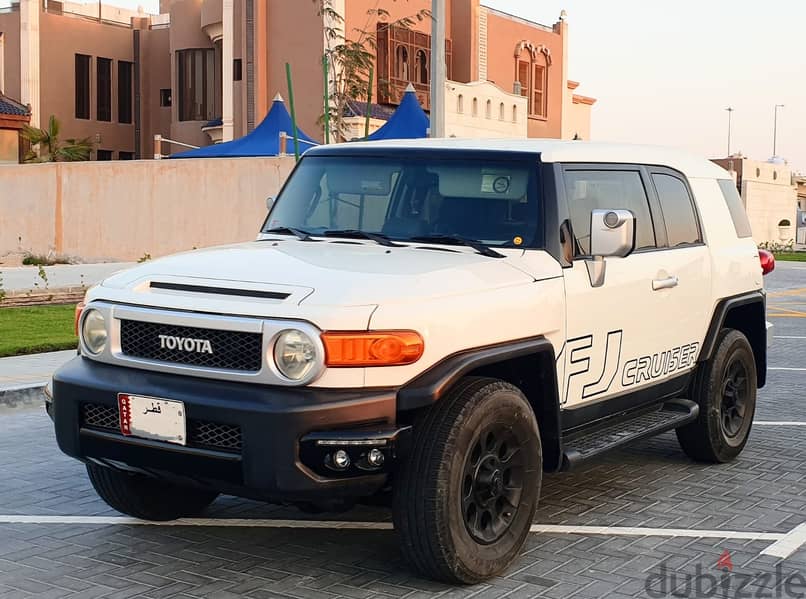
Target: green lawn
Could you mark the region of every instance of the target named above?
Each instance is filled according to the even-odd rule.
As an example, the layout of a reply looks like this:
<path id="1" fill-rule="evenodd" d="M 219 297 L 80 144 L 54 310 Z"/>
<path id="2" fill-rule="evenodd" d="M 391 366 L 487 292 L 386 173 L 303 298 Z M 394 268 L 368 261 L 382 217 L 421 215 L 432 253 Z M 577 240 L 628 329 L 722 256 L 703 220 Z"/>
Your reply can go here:
<path id="1" fill-rule="evenodd" d="M 806 262 L 806 252 L 778 252 L 774 254 L 776 260 L 787 261 L 793 261 Z"/>
<path id="2" fill-rule="evenodd" d="M 75 305 L 66 305 L 0 308 L 0 357 L 76 348 L 78 340 L 74 334 L 74 313 Z"/>

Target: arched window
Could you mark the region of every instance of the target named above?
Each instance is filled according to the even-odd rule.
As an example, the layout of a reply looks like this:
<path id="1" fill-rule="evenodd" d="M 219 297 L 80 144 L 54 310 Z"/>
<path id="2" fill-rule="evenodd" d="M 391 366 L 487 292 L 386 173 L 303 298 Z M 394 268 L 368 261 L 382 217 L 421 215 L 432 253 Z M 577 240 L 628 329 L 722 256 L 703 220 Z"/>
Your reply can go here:
<path id="1" fill-rule="evenodd" d="M 457 98 L 457 113 L 462 114 L 463 112 L 463 95 L 459 94 Z"/>
<path id="2" fill-rule="evenodd" d="M 515 123 L 517 122 L 518 115 L 517 114 L 517 105 L 513 105 L 512 108 L 512 122 Z"/>
<path id="3" fill-rule="evenodd" d="M 423 50 L 417 50 L 415 57 L 415 81 L 422 84 L 428 84 L 429 81 L 428 76 L 428 60 L 426 52 Z"/>
<path id="4" fill-rule="evenodd" d="M 408 49 L 402 45 L 396 47 L 395 58 L 395 77 L 405 81 L 409 81 L 409 62 Z"/>
<path id="5" fill-rule="evenodd" d="M 545 55 L 540 51 L 532 65 L 533 73 L 532 71 L 531 106 L 531 113 L 537 116 L 546 118 L 547 114 L 547 67 Z"/>
<path id="6" fill-rule="evenodd" d="M 516 49 L 515 81 L 516 87 L 527 100 L 527 114 L 534 117 L 547 118 L 548 90 L 548 69 L 551 63 L 549 50 L 542 46 L 536 47 L 531 43 L 524 41 L 519 43 Z"/>
<path id="7" fill-rule="evenodd" d="M 505 106 L 503 102 L 499 104 L 499 114 L 498 119 L 501 121 L 505 120 Z"/>
<path id="8" fill-rule="evenodd" d="M 485 118 L 490 119 L 491 117 L 491 108 L 492 104 L 490 99 L 486 100 Z"/>
<path id="9" fill-rule="evenodd" d="M 477 118 L 478 114 L 478 100 L 475 96 L 472 101 L 472 116 Z"/>

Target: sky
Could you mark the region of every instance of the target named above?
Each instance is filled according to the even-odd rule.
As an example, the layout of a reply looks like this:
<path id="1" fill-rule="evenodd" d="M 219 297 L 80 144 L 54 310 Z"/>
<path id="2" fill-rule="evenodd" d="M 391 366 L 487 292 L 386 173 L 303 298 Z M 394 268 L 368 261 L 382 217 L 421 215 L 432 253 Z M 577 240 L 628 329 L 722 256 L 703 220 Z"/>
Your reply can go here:
<path id="1" fill-rule="evenodd" d="M 569 77 L 582 83 L 576 92 L 598 98 L 592 114 L 592 136 L 593 140 L 659 144 L 684 148 L 711 157 L 721 157 L 727 154 L 728 114 L 724 108 L 732 106 L 731 150 L 762 161 L 773 156 L 774 104 L 785 104 L 778 112 L 778 154 L 784 157 L 796 171 L 806 171 L 806 0 L 775 0 L 767 3 L 756 0 L 677 0 L 671 3 L 654 0 L 482 0 L 482 4 L 549 25 L 556 21 L 562 9 L 567 10 L 569 26 Z M 158 0 L 105 0 L 112 3 L 156 9 Z"/>

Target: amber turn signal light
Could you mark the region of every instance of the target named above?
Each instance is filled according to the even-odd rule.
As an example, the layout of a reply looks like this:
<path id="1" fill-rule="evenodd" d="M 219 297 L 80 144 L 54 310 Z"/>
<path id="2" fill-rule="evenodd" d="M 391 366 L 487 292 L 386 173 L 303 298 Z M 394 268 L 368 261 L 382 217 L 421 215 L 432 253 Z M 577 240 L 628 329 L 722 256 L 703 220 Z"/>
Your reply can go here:
<path id="1" fill-rule="evenodd" d="M 325 364 L 330 367 L 355 367 L 403 365 L 415 362 L 423 355 L 424 345 L 422 337 L 415 331 L 331 332 L 324 332 L 321 337 L 325 350 Z"/>
<path id="2" fill-rule="evenodd" d="M 84 302 L 81 302 L 76 305 L 74 315 L 74 332 L 77 337 L 79 333 L 79 323 L 85 304 Z"/>

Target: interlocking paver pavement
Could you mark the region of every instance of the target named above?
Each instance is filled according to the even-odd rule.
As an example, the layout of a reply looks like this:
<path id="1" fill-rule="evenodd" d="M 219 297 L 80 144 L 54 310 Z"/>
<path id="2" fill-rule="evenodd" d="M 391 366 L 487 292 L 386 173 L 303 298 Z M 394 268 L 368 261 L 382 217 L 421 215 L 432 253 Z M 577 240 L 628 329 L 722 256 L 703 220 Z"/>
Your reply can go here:
<path id="1" fill-rule="evenodd" d="M 771 588 L 765 578 L 756 578 L 748 594 L 739 594 L 740 574 L 806 574 L 806 547 L 785 560 L 759 555 L 770 541 L 675 537 L 588 536 L 581 534 L 530 534 L 522 557 L 506 575 L 476 587 L 452 588 L 412 576 L 402 563 L 393 530 L 363 530 L 140 526 L 128 525 L 0 524 L 0 598 L 43 597 L 159 597 L 365 599 L 375 598 L 474 597 L 618 598 L 697 595 L 686 586 L 698 572 L 723 580 L 715 564 L 729 550 L 734 568 L 729 587 L 705 588 L 700 597 L 788 596 Z M 690 462 L 679 449 L 673 432 L 645 441 L 566 474 L 546 476 L 537 522 L 543 524 L 693 528 L 786 533 L 806 520 L 806 427 L 755 426 L 745 452 L 734 463 L 710 467 Z M 94 495 L 80 464 L 58 453 L 49 420 L 41 409 L 0 410 L 0 515 L 116 515 Z M 806 396 L 803 371 L 771 371 L 768 386 L 760 393 L 757 420 L 806 420 Z M 296 510 L 222 496 L 207 512 L 211 518 L 312 518 Z M 791 340 L 772 349 L 769 363 L 803 369 L 806 340 Z M 770 279 L 772 291 L 806 287 L 806 272 L 783 268 Z M 324 514 L 326 520 L 389 521 L 389 512 L 382 508 L 361 507 L 342 515 Z M 778 335 L 806 336 L 806 318 L 774 318 Z M 797 302 L 785 295 L 789 307 Z"/>

